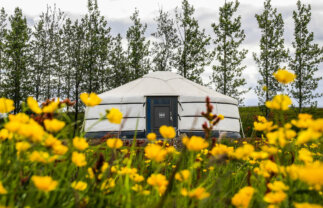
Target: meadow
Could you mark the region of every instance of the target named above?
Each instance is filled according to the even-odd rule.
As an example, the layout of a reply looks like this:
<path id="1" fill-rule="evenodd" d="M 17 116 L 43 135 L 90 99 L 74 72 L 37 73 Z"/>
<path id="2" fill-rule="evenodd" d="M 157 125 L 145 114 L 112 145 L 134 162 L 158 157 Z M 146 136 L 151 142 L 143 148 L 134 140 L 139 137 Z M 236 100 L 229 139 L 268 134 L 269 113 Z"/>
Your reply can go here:
<path id="1" fill-rule="evenodd" d="M 323 118 L 318 118 L 308 114 L 299 114 L 293 119 L 286 119 L 284 115 L 288 112 L 292 103 L 288 95 L 277 95 L 265 105 L 272 110 L 273 119 L 258 116 L 252 120 L 253 136 L 236 140 L 225 138 L 212 138 L 208 136 L 214 127 L 223 119 L 222 115 L 213 114 L 211 105 L 206 98 L 206 107 L 203 115 L 208 125 L 204 128 L 205 138 L 195 136 L 189 137 L 177 136 L 172 126 L 161 126 L 160 131 L 163 140 L 157 140 L 154 132 L 147 135 L 148 144 L 144 146 L 136 142 L 136 138 L 130 143 L 117 138 L 107 138 L 95 145 L 89 145 L 82 127 L 77 136 L 73 136 L 74 123 L 64 111 L 68 103 L 56 99 L 41 106 L 30 96 L 24 104 L 22 112 L 15 114 L 9 114 L 14 108 L 13 100 L 0 97 L 0 113 L 8 113 L 0 127 L 0 207 L 150 207 L 297 207 L 323 207 L 323 145 Z M 118 124 L 122 123 L 122 113 L 117 109 L 109 109 L 102 119 L 108 119 L 110 123 Z M 100 98 L 95 94 L 82 93 L 80 98 L 86 106 L 91 107 L 100 103 Z M 175 148 L 172 143 L 182 144 Z M 277 80 L 284 83 L 288 77 L 283 80 Z M 34 112 L 26 115 L 27 111 Z"/>

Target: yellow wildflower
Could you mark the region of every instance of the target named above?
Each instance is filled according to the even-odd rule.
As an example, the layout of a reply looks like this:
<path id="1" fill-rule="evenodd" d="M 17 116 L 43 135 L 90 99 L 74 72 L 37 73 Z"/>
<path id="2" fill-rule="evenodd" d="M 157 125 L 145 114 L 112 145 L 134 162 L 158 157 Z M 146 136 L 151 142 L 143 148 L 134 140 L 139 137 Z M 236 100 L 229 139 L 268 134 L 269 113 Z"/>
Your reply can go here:
<path id="1" fill-rule="evenodd" d="M 221 120 L 225 119 L 223 118 L 225 117 L 221 114 L 220 113 L 217 117 Z"/>
<path id="2" fill-rule="evenodd" d="M 123 117 L 122 111 L 121 113 L 119 110 L 120 109 L 112 108 L 109 110 L 108 111 L 108 112 L 106 116 L 109 121 L 109 122 L 117 124 L 120 124 Z"/>
<path id="3" fill-rule="evenodd" d="M 280 191 L 276 192 L 271 192 L 267 193 L 264 197 L 264 201 L 271 204 L 278 204 L 285 200 L 287 196 L 284 192 Z"/>
<path id="4" fill-rule="evenodd" d="M 233 154 L 231 155 L 237 159 L 248 160 L 250 156 L 254 151 L 254 147 L 253 146 L 249 144 L 246 144 L 236 149 Z"/>
<path id="5" fill-rule="evenodd" d="M 89 145 L 88 144 L 84 138 L 76 137 L 73 139 L 73 146 L 77 149 L 81 151 L 86 150 L 84 149 L 88 148 Z"/>
<path id="6" fill-rule="evenodd" d="M 106 141 L 108 147 L 114 149 L 118 149 L 122 147 L 123 145 L 123 143 L 121 139 L 117 138 L 111 138 Z"/>
<path id="7" fill-rule="evenodd" d="M 175 179 L 182 182 L 187 180 L 188 179 L 190 175 L 190 171 L 188 170 L 183 170 L 175 174 Z"/>
<path id="8" fill-rule="evenodd" d="M 263 160 L 265 161 L 261 161 L 259 167 L 255 168 L 254 171 L 256 173 L 259 175 L 261 175 L 265 177 L 266 178 L 270 177 L 273 173 L 274 174 L 278 173 L 278 168 L 277 164 L 273 162 L 270 160 Z"/>
<path id="9" fill-rule="evenodd" d="M 48 134 L 47 137 L 44 142 L 44 146 L 48 147 L 52 147 L 57 145 L 61 145 L 61 141 L 56 138 L 52 135 L 50 134 Z"/>
<path id="10" fill-rule="evenodd" d="M 104 162 L 101 168 L 101 172 L 104 173 L 109 166 L 109 163 L 105 162 Z"/>
<path id="11" fill-rule="evenodd" d="M 4 187 L 1 181 L 0 182 L 0 194 L 3 194 L 1 195 L 6 194 L 7 194 L 7 191 Z"/>
<path id="12" fill-rule="evenodd" d="M 87 94 L 89 93 L 82 93 L 80 96 L 81 101 L 87 106 L 90 107 L 95 106 L 101 103 L 102 99 L 98 96 L 96 95 L 98 94 L 93 93 Z"/>
<path id="13" fill-rule="evenodd" d="M 246 208 L 248 207 L 253 195 L 255 191 L 253 187 L 249 186 L 246 186 L 239 190 L 239 192 L 234 195 L 231 201 L 234 206 L 238 208 Z"/>
<path id="14" fill-rule="evenodd" d="M 267 101 L 265 105 L 269 108 L 272 109 L 285 111 L 289 109 L 289 107 L 292 103 L 291 99 L 286 95 L 276 95 L 273 99 L 272 101 Z"/>
<path id="15" fill-rule="evenodd" d="M 312 141 L 314 141 L 321 137 L 322 134 L 319 132 L 313 130 L 313 129 L 310 128 L 299 132 L 297 138 L 296 143 L 294 144 L 299 145 Z"/>
<path id="16" fill-rule="evenodd" d="M 273 155 L 274 153 L 275 155 L 278 151 L 278 148 L 276 147 L 274 147 L 265 145 L 260 148 L 263 150 L 263 151 Z"/>
<path id="17" fill-rule="evenodd" d="M 213 156 L 218 157 L 222 155 L 229 155 L 233 153 L 234 151 L 233 147 L 229 147 L 223 144 L 216 144 L 212 149 L 210 152 Z"/>
<path id="18" fill-rule="evenodd" d="M 166 149 L 162 148 L 160 145 L 156 144 L 148 144 L 145 148 L 145 156 L 150 159 L 151 159 L 157 162 L 160 162 L 164 160 L 167 154 L 168 153 Z"/>
<path id="19" fill-rule="evenodd" d="M 312 115 L 308 114 L 304 114 L 300 113 L 299 115 L 298 113 L 298 120 L 292 120 L 291 123 L 295 126 L 299 128 L 307 128 L 309 127 L 313 120 L 312 119 Z"/>
<path id="20" fill-rule="evenodd" d="M 294 203 L 295 208 L 323 208 L 323 206 L 318 204 L 303 203 Z"/>
<path id="21" fill-rule="evenodd" d="M 155 133 L 151 132 L 152 133 L 147 134 L 147 139 L 150 141 L 155 141 L 157 137 Z"/>
<path id="22" fill-rule="evenodd" d="M 155 186 L 153 187 L 157 188 L 158 192 L 162 195 L 165 191 L 167 187 L 168 183 L 168 182 L 165 176 L 161 174 L 153 174 L 147 179 L 147 183 L 150 185 Z"/>
<path id="23" fill-rule="evenodd" d="M 210 192 L 209 194 L 205 189 L 206 188 L 200 187 L 197 188 L 189 192 L 188 195 L 190 198 L 194 198 L 200 200 L 202 200 L 209 197 L 210 196 Z"/>
<path id="24" fill-rule="evenodd" d="M 15 109 L 13 100 L 4 98 L 0 98 L 0 113 L 8 113 L 14 110 Z"/>
<path id="25" fill-rule="evenodd" d="M 68 147 L 65 146 L 61 144 L 56 145 L 52 146 L 52 149 L 55 154 L 59 155 L 63 155 L 68 151 Z"/>
<path id="26" fill-rule="evenodd" d="M 176 136 L 176 132 L 174 128 L 171 126 L 162 125 L 159 130 L 160 133 L 163 138 L 168 139 L 172 139 Z"/>
<path id="27" fill-rule="evenodd" d="M 57 99 L 56 100 L 51 102 L 46 106 L 43 107 L 42 111 L 45 113 L 51 113 L 55 112 L 58 108 L 60 103 L 59 98 Z"/>
<path id="28" fill-rule="evenodd" d="M 302 149 L 298 151 L 298 159 L 304 162 L 305 163 L 309 163 L 313 162 L 313 158 L 312 155 L 314 154 L 307 149 L 303 148 Z"/>
<path id="29" fill-rule="evenodd" d="M 280 69 L 274 73 L 274 78 L 275 76 L 276 80 L 283 84 L 287 84 L 294 81 L 296 77 L 296 75 L 295 74 L 288 71 L 284 69 Z"/>
<path id="30" fill-rule="evenodd" d="M 28 142 L 22 141 L 24 142 L 17 142 L 16 145 L 16 149 L 18 153 L 24 151 L 25 151 L 31 147 L 31 146 Z"/>
<path id="31" fill-rule="evenodd" d="M 276 181 L 273 183 L 268 183 L 267 185 L 270 190 L 273 191 L 279 192 L 280 191 L 286 191 L 290 188 L 289 187 L 285 185 L 282 181 Z"/>
<path id="32" fill-rule="evenodd" d="M 44 124 L 47 131 L 52 132 L 57 132 L 61 130 L 65 125 L 65 122 L 57 120 L 58 119 L 50 119 L 52 120 L 47 119 L 45 121 L 44 119 Z"/>
<path id="33" fill-rule="evenodd" d="M 268 89 L 266 85 L 265 84 L 262 88 L 263 91 L 267 91 Z"/>
<path id="34" fill-rule="evenodd" d="M 107 194 L 110 190 L 110 189 L 115 187 L 115 180 L 113 178 L 109 178 L 105 180 L 104 180 L 101 185 L 101 190 L 106 192 Z"/>
<path id="35" fill-rule="evenodd" d="M 94 178 L 94 173 L 92 168 L 88 168 L 87 170 L 88 174 L 88 177 L 92 179 Z"/>
<path id="36" fill-rule="evenodd" d="M 73 183 L 72 181 L 71 187 L 76 190 L 80 191 L 84 191 L 87 187 L 87 183 L 82 181 L 74 181 Z"/>
<path id="37" fill-rule="evenodd" d="M 30 118 L 29 117 L 29 116 L 24 113 L 20 113 L 16 114 L 10 114 L 9 117 L 9 121 L 21 123 L 28 123 Z"/>
<path id="38" fill-rule="evenodd" d="M 137 174 L 133 174 L 129 175 L 129 178 L 135 182 L 139 183 L 140 182 L 144 181 L 145 179 L 143 176 L 136 173 Z"/>
<path id="39" fill-rule="evenodd" d="M 37 114 L 41 114 L 42 112 L 42 110 L 39 106 L 37 101 L 32 97 L 28 97 L 27 100 L 27 104 L 30 109 L 35 113 Z"/>
<path id="40" fill-rule="evenodd" d="M 139 193 L 143 195 L 149 195 L 150 193 L 150 191 L 146 190 L 144 190 L 142 186 L 137 184 L 136 184 L 130 188 L 134 191 Z"/>
<path id="41" fill-rule="evenodd" d="M 298 167 L 294 169 L 296 169 L 297 178 L 302 181 L 303 181 L 309 185 L 314 187 L 316 190 L 320 190 L 323 185 L 323 163 L 316 161 L 316 162 L 305 164 L 305 166 L 295 166 Z"/>
<path id="42" fill-rule="evenodd" d="M 49 176 L 32 176 L 31 180 L 32 180 L 34 184 L 37 188 L 37 189 L 45 192 L 49 192 L 55 189 L 56 188 L 58 183 Z"/>
<path id="43" fill-rule="evenodd" d="M 208 142 L 203 139 L 202 137 L 197 136 L 193 136 L 189 139 L 188 137 L 184 137 L 182 140 L 183 144 L 187 147 L 188 150 L 193 151 L 199 151 L 203 149 L 208 147 L 209 146 Z"/>
<path id="44" fill-rule="evenodd" d="M 54 156 L 50 157 L 50 156 L 47 152 L 39 151 L 34 151 L 29 155 L 29 159 L 31 162 L 35 162 L 46 163 L 44 164 L 51 162 L 53 162 L 56 158 L 57 160 L 57 156 Z"/>
<path id="45" fill-rule="evenodd" d="M 83 153 L 73 152 L 72 155 L 72 161 L 76 166 L 81 167 L 85 166 L 87 164 L 85 156 Z"/>
<path id="46" fill-rule="evenodd" d="M 1 129 L 0 132 L 0 141 L 3 141 L 7 139 L 11 140 L 13 136 L 13 134 L 6 129 L 4 128 L 5 129 Z"/>
<path id="47" fill-rule="evenodd" d="M 262 116 L 258 116 L 258 122 L 255 121 L 254 124 L 254 129 L 257 131 L 263 131 L 268 132 L 272 130 L 277 128 L 277 125 L 273 125 L 273 122 L 271 121 L 267 121 L 267 119 L 266 118 Z"/>
<path id="48" fill-rule="evenodd" d="M 137 169 L 135 168 L 121 167 L 121 168 L 118 172 L 118 174 L 123 175 L 129 175 L 136 174 L 137 173 Z"/>

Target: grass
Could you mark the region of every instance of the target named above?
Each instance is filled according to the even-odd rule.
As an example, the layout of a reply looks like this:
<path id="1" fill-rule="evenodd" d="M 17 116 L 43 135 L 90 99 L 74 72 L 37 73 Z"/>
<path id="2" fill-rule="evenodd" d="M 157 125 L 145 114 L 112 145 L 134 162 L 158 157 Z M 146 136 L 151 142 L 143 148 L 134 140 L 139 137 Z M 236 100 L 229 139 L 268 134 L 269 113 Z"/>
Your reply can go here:
<path id="1" fill-rule="evenodd" d="M 249 107 L 239 107 L 239 110 L 243 128 L 245 136 L 248 137 L 252 136 L 253 129 L 253 125 L 254 121 L 256 121 L 258 115 L 264 115 L 264 114 L 258 106 L 251 106 Z M 284 113 L 285 121 L 290 121 L 297 118 L 298 114 L 296 109 L 292 108 L 285 112 Z M 323 108 L 318 108 L 314 110 L 306 107 L 305 112 L 306 112 L 314 116 L 312 117 L 314 118 L 323 118 Z M 269 119 L 273 120 L 273 113 L 271 113 L 270 112 Z"/>

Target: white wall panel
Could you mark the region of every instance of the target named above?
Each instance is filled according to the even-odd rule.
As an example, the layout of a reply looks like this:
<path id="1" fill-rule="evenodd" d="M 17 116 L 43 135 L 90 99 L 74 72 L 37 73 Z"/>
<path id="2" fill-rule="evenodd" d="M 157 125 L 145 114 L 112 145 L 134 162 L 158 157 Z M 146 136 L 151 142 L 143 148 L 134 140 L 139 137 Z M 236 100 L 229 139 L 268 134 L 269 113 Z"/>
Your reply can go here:
<path id="1" fill-rule="evenodd" d="M 117 124 L 113 124 L 108 121 L 109 120 L 104 120 L 96 124 L 90 129 L 87 129 L 96 122 L 98 121 L 96 120 L 88 120 L 86 121 L 85 130 L 89 132 L 106 131 L 119 131 L 121 125 Z M 121 122 L 124 122 L 123 127 L 121 130 L 124 131 L 131 131 L 135 130 L 137 121 L 138 119 L 138 126 L 137 130 L 145 130 L 146 123 L 144 118 L 138 118 L 140 119 L 134 118 L 128 118 L 126 119 L 125 119 Z"/>
<path id="2" fill-rule="evenodd" d="M 100 116 L 100 114 L 105 115 L 107 109 L 116 108 L 120 110 L 123 114 L 124 117 L 145 117 L 145 106 L 142 105 L 144 104 L 123 104 L 119 105 L 98 105 L 93 107 L 87 108 L 87 118 L 99 118 Z"/>
<path id="3" fill-rule="evenodd" d="M 222 104 L 217 103 L 216 106 L 218 115 L 219 114 L 225 115 L 224 116 L 224 117 L 228 116 L 229 117 L 239 118 L 239 114 L 238 107 L 236 105 Z"/>
<path id="4" fill-rule="evenodd" d="M 202 127 L 203 123 L 207 120 L 205 118 L 201 117 L 182 117 L 180 121 L 179 119 L 179 129 L 186 130 L 203 130 Z M 234 131 L 239 132 L 240 130 L 240 124 L 238 119 L 233 119 L 225 118 L 219 122 L 217 126 L 215 126 L 214 130 L 225 131 Z"/>

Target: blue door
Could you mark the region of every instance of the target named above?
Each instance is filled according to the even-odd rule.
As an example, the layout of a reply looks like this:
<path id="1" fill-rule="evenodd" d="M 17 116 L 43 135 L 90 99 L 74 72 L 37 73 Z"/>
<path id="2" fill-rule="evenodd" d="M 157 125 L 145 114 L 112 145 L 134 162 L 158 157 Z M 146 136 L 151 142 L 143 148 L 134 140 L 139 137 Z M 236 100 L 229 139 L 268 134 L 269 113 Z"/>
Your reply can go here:
<path id="1" fill-rule="evenodd" d="M 177 128 L 178 122 L 177 118 L 178 114 L 177 107 L 177 97 L 173 97 L 149 96 L 148 98 L 147 96 L 146 118 L 146 125 L 147 133 L 153 132 L 160 136 L 159 129 L 161 125 L 173 126 L 176 130 Z"/>

